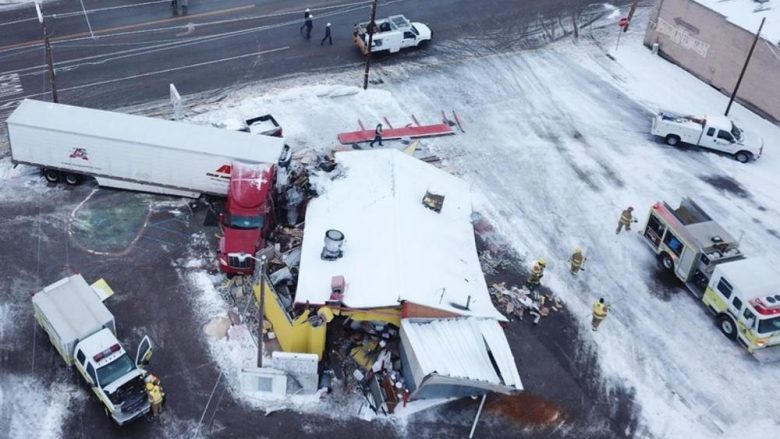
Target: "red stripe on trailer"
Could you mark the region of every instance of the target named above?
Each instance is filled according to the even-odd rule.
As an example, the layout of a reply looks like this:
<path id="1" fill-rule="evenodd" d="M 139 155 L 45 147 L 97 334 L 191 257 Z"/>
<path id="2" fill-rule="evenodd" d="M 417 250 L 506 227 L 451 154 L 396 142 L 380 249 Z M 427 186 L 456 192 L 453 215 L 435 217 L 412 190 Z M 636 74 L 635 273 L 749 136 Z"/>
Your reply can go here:
<path id="1" fill-rule="evenodd" d="M 455 134 L 452 129 L 448 124 L 433 124 L 435 125 L 416 126 L 388 129 L 384 130 L 382 136 L 383 140 L 399 139 L 404 137 L 417 138 L 438 136 Z M 374 130 L 359 130 L 361 131 L 338 133 L 338 141 L 343 144 L 347 144 L 371 141 L 374 137 Z"/>

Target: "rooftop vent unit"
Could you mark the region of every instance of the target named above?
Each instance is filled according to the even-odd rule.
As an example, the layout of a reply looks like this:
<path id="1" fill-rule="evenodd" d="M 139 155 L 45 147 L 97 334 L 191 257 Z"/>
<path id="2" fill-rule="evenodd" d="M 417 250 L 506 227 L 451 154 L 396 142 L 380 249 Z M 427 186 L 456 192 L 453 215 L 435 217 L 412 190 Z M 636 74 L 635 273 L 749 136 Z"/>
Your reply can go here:
<path id="1" fill-rule="evenodd" d="M 341 248 L 345 238 L 343 233 L 334 229 L 326 230 L 324 241 L 324 246 L 320 257 L 324 260 L 335 260 L 340 258 L 343 254 Z"/>
<path id="2" fill-rule="evenodd" d="M 422 204 L 426 207 L 438 213 L 442 210 L 444 199 L 444 195 L 440 195 L 433 193 L 427 190 L 426 193 L 422 200 Z"/>

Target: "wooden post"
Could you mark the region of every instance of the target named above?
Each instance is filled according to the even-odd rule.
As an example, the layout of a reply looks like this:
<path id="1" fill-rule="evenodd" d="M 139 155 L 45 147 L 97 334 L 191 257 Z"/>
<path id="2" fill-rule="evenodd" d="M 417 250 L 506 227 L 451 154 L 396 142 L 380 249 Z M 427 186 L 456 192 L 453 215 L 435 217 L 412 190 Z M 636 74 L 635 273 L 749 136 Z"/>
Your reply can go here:
<path id="1" fill-rule="evenodd" d="M 760 36 L 766 17 L 763 17 L 760 25 L 743 66 L 734 89 L 732 93 L 728 104 L 724 114 L 726 116 L 728 116 L 731 107 L 736 96 L 738 90 L 741 84 L 742 80 L 751 58 L 755 47 Z"/>
<path id="2" fill-rule="evenodd" d="M 264 319 L 265 289 L 265 272 L 266 256 L 263 255 L 259 258 L 255 258 L 256 265 L 259 265 L 259 270 L 255 269 L 255 277 L 259 278 L 260 286 L 260 295 L 258 315 L 258 322 L 259 326 L 258 331 L 258 345 L 257 368 L 263 368 L 263 347 L 264 343 L 263 339 Z"/>
<path id="3" fill-rule="evenodd" d="M 363 88 L 367 90 L 368 82 L 370 65 L 371 51 L 372 46 L 375 23 L 376 12 L 377 6 L 377 0 L 373 0 L 372 5 L 372 10 L 371 17 L 368 28 L 368 33 L 369 35 L 366 59 Z"/>

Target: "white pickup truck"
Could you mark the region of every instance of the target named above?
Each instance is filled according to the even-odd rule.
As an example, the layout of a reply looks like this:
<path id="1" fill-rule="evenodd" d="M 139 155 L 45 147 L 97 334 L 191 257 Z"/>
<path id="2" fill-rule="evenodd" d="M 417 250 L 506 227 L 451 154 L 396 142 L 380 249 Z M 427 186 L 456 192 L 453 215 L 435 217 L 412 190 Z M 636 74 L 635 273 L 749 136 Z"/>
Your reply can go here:
<path id="1" fill-rule="evenodd" d="M 744 131 L 739 128 L 726 116 L 712 115 L 700 117 L 661 112 L 652 121 L 651 134 L 664 138 L 667 144 L 674 146 L 680 146 L 685 143 L 725 153 L 732 156 L 738 161 L 744 163 L 759 158 L 763 150 L 763 140 L 756 135 Z"/>
<path id="2" fill-rule="evenodd" d="M 142 416 L 151 410 L 145 386 L 146 371 L 142 368 L 151 356 L 151 341 L 145 336 L 139 346 L 134 362 L 115 337 L 116 326 L 114 318 L 102 301 L 113 293 L 102 279 L 89 286 L 81 275 L 73 275 L 48 286 L 32 297 L 35 318 L 48 335 L 51 342 L 68 365 L 74 365 L 103 404 L 106 413 L 119 425 L 123 425 Z"/>
<path id="3" fill-rule="evenodd" d="M 395 53 L 404 48 L 411 47 L 416 47 L 432 38 L 432 31 L 427 25 L 417 22 L 411 22 L 402 15 L 396 15 L 375 21 L 371 46 L 371 52 L 389 51 L 391 53 Z M 368 54 L 369 28 L 369 21 L 355 25 L 353 32 L 353 42 L 361 51 L 364 55 Z"/>

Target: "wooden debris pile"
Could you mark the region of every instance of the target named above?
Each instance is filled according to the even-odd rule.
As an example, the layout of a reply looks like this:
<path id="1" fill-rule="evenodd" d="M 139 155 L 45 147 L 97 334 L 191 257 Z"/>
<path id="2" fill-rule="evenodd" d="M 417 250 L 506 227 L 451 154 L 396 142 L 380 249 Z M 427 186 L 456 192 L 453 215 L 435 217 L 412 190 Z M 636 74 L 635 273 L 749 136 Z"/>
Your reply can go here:
<path id="1" fill-rule="evenodd" d="M 494 305 L 511 319 L 512 315 L 523 321 L 526 311 L 534 318 L 533 323 L 537 325 L 541 317 L 546 317 L 553 311 L 560 311 L 563 307 L 563 301 L 552 293 L 540 294 L 530 290 L 524 286 L 519 288 L 515 286 L 507 287 L 505 282 L 491 284 L 490 292 Z"/>

